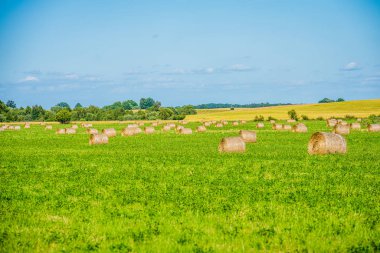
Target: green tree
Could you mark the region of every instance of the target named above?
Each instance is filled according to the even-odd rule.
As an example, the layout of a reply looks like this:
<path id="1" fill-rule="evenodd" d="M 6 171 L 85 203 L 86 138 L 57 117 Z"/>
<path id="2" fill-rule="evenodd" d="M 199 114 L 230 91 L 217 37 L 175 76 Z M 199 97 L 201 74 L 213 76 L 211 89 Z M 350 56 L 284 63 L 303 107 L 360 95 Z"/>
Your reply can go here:
<path id="1" fill-rule="evenodd" d="M 4 113 L 8 112 L 9 109 L 4 102 L 0 100 L 0 113 Z"/>
<path id="2" fill-rule="evenodd" d="M 317 102 L 320 103 L 327 103 L 336 102 L 334 100 L 327 98 L 325 98 Z"/>
<path id="3" fill-rule="evenodd" d="M 166 120 L 171 118 L 174 114 L 173 110 L 172 110 L 168 108 L 160 108 L 159 111 L 159 116 L 158 114 L 159 119 Z"/>
<path id="4" fill-rule="evenodd" d="M 41 107 L 43 106 L 40 106 L 36 105 L 32 107 L 31 112 L 32 120 L 38 120 L 42 118 L 45 113 L 45 110 Z"/>
<path id="5" fill-rule="evenodd" d="M 288 114 L 290 118 L 294 120 L 298 120 L 298 116 L 295 110 L 293 109 L 289 111 L 288 110 Z"/>
<path id="6" fill-rule="evenodd" d="M 16 108 L 16 103 L 12 100 L 8 100 L 6 104 L 7 107 L 12 108 Z"/>
<path id="7" fill-rule="evenodd" d="M 141 98 L 140 101 L 140 107 L 141 109 L 145 109 L 149 108 L 153 106 L 155 102 L 155 100 L 149 97 L 147 98 Z"/>
<path id="8" fill-rule="evenodd" d="M 338 98 L 336 101 L 337 102 L 341 102 L 346 101 L 342 98 Z"/>
<path id="9" fill-rule="evenodd" d="M 56 107 L 65 108 L 69 110 L 70 112 L 71 109 L 69 104 L 65 102 L 61 102 L 57 104 Z"/>
<path id="10" fill-rule="evenodd" d="M 122 106 L 124 110 L 129 110 L 136 109 L 138 108 L 138 104 L 135 101 L 131 100 L 127 100 L 122 102 Z"/>
<path id="11" fill-rule="evenodd" d="M 83 107 L 79 102 L 75 105 L 74 109 L 76 109 L 83 108 Z"/>
<path id="12" fill-rule="evenodd" d="M 57 112 L 56 116 L 56 120 L 62 124 L 66 124 L 70 122 L 71 116 L 71 112 L 67 109 L 63 109 L 58 112 Z"/>

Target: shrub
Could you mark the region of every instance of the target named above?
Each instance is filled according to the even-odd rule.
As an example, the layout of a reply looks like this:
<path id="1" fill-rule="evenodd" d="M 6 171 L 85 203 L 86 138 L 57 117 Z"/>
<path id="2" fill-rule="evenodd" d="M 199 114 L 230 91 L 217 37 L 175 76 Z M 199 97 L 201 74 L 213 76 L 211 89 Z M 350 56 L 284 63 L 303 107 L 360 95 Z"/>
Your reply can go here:
<path id="1" fill-rule="evenodd" d="M 256 115 L 254 119 L 254 121 L 264 121 L 264 116 L 262 115 Z"/>
<path id="2" fill-rule="evenodd" d="M 293 109 L 289 111 L 288 110 L 288 114 L 290 118 L 290 119 L 297 120 L 298 120 L 298 116 L 295 110 Z"/>
<path id="3" fill-rule="evenodd" d="M 309 117 L 305 115 L 301 115 L 302 120 L 309 120 Z"/>
<path id="4" fill-rule="evenodd" d="M 271 116 L 268 116 L 268 121 L 273 120 L 277 120 L 277 119 Z"/>
<path id="5" fill-rule="evenodd" d="M 324 118 L 320 116 L 315 119 L 317 120 L 324 120 Z"/>
<path id="6" fill-rule="evenodd" d="M 71 112 L 67 109 L 63 109 L 58 112 L 57 112 L 56 116 L 56 120 L 62 124 L 66 124 L 70 122 L 71 116 Z"/>

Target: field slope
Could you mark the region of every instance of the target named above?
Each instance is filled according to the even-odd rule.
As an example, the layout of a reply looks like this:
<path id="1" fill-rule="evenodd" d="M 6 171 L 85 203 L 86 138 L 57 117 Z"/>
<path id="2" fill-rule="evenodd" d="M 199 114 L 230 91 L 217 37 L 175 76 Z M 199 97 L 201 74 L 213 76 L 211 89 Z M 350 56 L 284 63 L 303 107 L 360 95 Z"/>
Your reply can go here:
<path id="1" fill-rule="evenodd" d="M 370 100 L 358 100 L 335 103 L 319 104 L 314 104 L 292 105 L 271 107 L 259 108 L 235 108 L 235 110 L 230 110 L 229 108 L 219 109 L 199 109 L 197 115 L 191 115 L 187 116 L 186 120 L 218 120 L 222 119 L 231 120 L 239 120 L 237 119 L 252 120 L 257 115 L 262 115 L 266 118 L 269 116 L 279 119 L 288 119 L 287 111 L 294 109 L 300 115 L 305 115 L 311 118 L 324 117 L 324 118 L 331 117 L 343 117 L 346 115 L 353 115 L 357 117 L 366 117 L 372 114 L 380 115 L 380 99 L 372 99 Z"/>

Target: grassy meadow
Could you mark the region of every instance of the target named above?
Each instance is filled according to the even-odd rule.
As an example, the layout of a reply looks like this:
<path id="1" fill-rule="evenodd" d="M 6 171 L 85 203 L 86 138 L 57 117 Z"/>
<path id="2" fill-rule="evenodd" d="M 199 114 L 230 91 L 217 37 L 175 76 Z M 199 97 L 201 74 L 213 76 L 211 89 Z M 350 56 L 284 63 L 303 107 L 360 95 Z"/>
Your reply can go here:
<path id="1" fill-rule="evenodd" d="M 93 124 L 98 129 L 113 127 L 119 131 L 117 137 L 111 138 L 108 145 L 88 146 L 89 137 L 81 127 L 75 135 L 56 135 L 54 130 L 62 126 L 54 125 L 52 131 L 47 131 L 41 126 L 32 124 L 30 129 L 0 132 L 0 252 L 85 252 L 89 251 L 112 252 L 290 252 L 298 251 L 327 252 L 375 252 L 380 250 L 380 133 L 370 133 L 365 130 L 353 131 L 347 137 L 348 153 L 343 155 L 310 156 L 307 152 L 307 144 L 311 134 L 317 131 L 330 131 L 324 121 L 305 121 L 309 133 L 295 133 L 284 131 L 273 131 L 267 121 L 264 129 L 257 129 L 257 143 L 248 144 L 246 153 L 230 154 L 220 154 L 217 148 L 222 137 L 237 135 L 240 129 L 256 129 L 254 122 L 250 121 L 246 124 L 237 126 L 228 125 L 222 128 L 209 127 L 207 132 L 181 136 L 173 131 L 165 133 L 158 131 L 152 135 L 141 134 L 129 137 L 120 137 L 120 131 L 126 124 L 119 123 Z M 228 120 L 230 111 L 219 111 L 215 119 L 221 115 Z M 195 129 L 200 123 L 192 122 L 185 126 Z M 205 114 L 194 115 L 193 119 L 212 116 Z M 294 107 L 299 114 L 303 114 L 301 109 Z M 379 112 L 379 107 L 371 109 Z"/>
<path id="2" fill-rule="evenodd" d="M 288 115 L 287 112 L 293 109 L 295 109 L 299 115 L 306 115 L 310 118 L 316 118 L 321 117 L 325 118 L 334 117 L 344 117 L 347 115 L 352 115 L 358 117 L 366 117 L 371 114 L 380 115 L 380 99 L 372 99 L 370 100 L 361 100 L 330 103 L 314 104 L 292 105 L 258 108 L 235 108 L 234 110 L 230 110 L 230 108 L 216 109 L 199 109 L 197 115 L 191 115 L 187 116 L 187 119 L 196 121 L 201 120 L 220 120 L 224 119 L 231 120 L 252 120 L 257 115 L 262 115 L 266 118 L 271 116 L 277 119 L 287 119 Z"/>

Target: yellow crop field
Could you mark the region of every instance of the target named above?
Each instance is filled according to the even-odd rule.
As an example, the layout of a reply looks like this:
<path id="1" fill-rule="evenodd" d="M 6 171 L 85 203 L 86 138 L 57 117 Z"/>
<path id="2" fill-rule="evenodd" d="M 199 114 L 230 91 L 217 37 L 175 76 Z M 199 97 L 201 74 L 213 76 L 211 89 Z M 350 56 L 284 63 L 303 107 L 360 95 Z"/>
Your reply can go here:
<path id="1" fill-rule="evenodd" d="M 308 116 L 310 118 L 325 117 L 323 118 L 332 117 L 343 117 L 346 115 L 352 115 L 358 117 L 366 117 L 372 114 L 380 115 L 380 99 L 372 99 L 370 100 L 360 100 L 340 102 L 331 103 L 315 104 L 290 105 L 282 106 L 259 108 L 235 108 L 233 111 L 228 108 L 222 109 L 201 109 L 197 110 L 198 114 L 196 115 L 190 115 L 185 118 L 190 121 L 205 120 L 218 120 L 222 119 L 231 120 L 252 120 L 257 115 L 262 115 L 266 118 L 269 116 L 279 119 L 285 119 L 289 118 L 287 112 L 290 110 L 294 109 L 299 116 L 304 115 Z"/>

